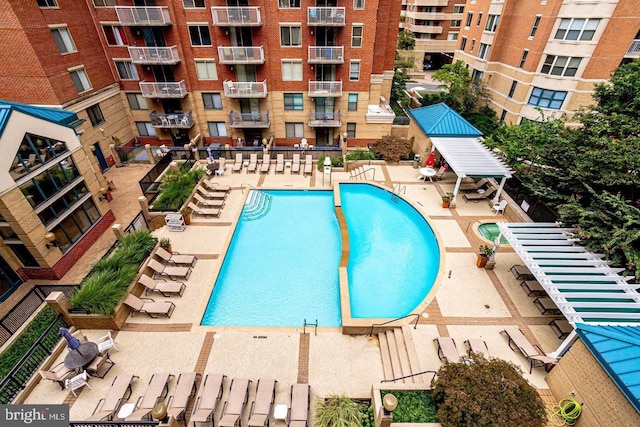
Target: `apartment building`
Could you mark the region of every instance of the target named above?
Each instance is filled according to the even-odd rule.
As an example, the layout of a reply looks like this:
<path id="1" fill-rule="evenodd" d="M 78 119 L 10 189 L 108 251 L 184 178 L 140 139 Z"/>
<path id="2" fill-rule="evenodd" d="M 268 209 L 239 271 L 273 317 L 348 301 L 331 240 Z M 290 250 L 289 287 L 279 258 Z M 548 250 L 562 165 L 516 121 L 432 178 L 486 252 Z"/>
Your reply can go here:
<path id="1" fill-rule="evenodd" d="M 607 81 L 619 65 L 640 56 L 640 2 L 631 0 L 467 0 L 455 58 L 465 62 L 475 79 L 482 79 L 489 89 L 493 98 L 491 104 L 503 122 L 518 123 L 523 119 L 540 120 L 540 114 L 537 108 L 541 109 L 546 117 L 565 113 L 570 115 L 583 107 L 593 103 L 592 96 L 595 84 Z"/>

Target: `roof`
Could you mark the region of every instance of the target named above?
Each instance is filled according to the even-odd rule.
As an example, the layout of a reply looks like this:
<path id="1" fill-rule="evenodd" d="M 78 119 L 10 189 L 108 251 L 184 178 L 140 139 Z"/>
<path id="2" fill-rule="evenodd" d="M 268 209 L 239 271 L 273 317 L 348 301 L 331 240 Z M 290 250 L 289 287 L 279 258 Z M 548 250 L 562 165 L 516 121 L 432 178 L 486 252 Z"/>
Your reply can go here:
<path id="1" fill-rule="evenodd" d="M 627 325 L 623 326 L 597 326 L 581 324 L 576 324 L 576 331 L 586 346 L 637 411 L 640 412 L 640 366 L 637 362 L 640 358 L 640 327 Z"/>
<path id="2" fill-rule="evenodd" d="M 479 137 L 483 134 L 454 110 L 442 102 L 434 105 L 410 110 L 409 113 L 427 136 L 432 137 L 436 136 L 449 137 Z"/>
<path id="3" fill-rule="evenodd" d="M 79 121 L 76 113 L 60 109 L 23 104 L 0 100 L 0 136 L 1 136 L 11 115 L 12 111 L 18 111 L 28 115 L 52 122 L 71 128 L 73 128 L 73 123 Z"/>
<path id="4" fill-rule="evenodd" d="M 454 172 L 458 177 L 475 177 L 510 178 L 513 172 L 511 168 L 507 165 L 494 153 L 485 146 L 477 137 L 455 138 L 441 138 L 432 137 L 431 142 Z"/>

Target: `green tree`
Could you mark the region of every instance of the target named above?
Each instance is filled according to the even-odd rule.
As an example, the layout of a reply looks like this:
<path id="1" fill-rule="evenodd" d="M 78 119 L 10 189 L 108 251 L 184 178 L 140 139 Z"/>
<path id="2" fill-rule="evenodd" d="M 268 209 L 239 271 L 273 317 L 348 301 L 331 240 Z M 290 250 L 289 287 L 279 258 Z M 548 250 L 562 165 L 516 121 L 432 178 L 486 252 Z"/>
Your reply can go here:
<path id="1" fill-rule="evenodd" d="M 388 135 L 386 135 L 376 141 L 371 145 L 370 149 L 376 156 L 376 158 L 383 159 L 389 162 L 397 162 L 401 159 L 406 159 L 410 157 L 412 146 L 412 142 L 406 139 Z"/>
<path id="2" fill-rule="evenodd" d="M 410 78 L 406 68 L 396 69 L 392 82 L 390 101 L 390 104 L 397 116 L 398 115 L 404 116 L 406 115 L 402 108 L 407 108 L 409 98 L 406 92 L 406 85 Z M 401 105 L 401 108 L 397 105 Z"/>
<path id="3" fill-rule="evenodd" d="M 466 96 L 469 91 L 469 85 L 471 81 L 471 77 L 463 61 L 458 60 L 454 63 L 445 65 L 440 69 L 433 73 L 432 78 L 435 80 L 443 82 L 440 86 L 441 89 L 446 89 L 449 94 L 462 100 Z"/>
<path id="4" fill-rule="evenodd" d="M 415 38 L 414 34 L 408 31 L 402 31 L 398 34 L 397 49 L 400 50 L 413 50 L 415 46 Z"/>

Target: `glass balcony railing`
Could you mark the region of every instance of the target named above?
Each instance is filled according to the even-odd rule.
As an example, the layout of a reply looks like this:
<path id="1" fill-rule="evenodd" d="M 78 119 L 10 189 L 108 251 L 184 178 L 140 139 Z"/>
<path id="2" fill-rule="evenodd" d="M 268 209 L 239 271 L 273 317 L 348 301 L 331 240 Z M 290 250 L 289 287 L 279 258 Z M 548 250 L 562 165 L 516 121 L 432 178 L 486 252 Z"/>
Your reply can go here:
<path id="1" fill-rule="evenodd" d="M 226 80 L 224 83 L 224 93 L 226 97 L 233 98 L 265 98 L 267 95 L 267 85 L 266 80 L 262 82 L 237 82 Z"/>
<path id="2" fill-rule="evenodd" d="M 143 97 L 148 98 L 183 98 L 187 95 L 187 91 L 185 81 L 183 80 L 179 82 L 141 82 L 139 83 Z"/>
<path id="3" fill-rule="evenodd" d="M 342 81 L 309 81 L 308 94 L 311 97 L 338 97 L 342 96 Z"/>
<path id="4" fill-rule="evenodd" d="M 345 7 L 308 7 L 308 20 L 307 25 L 312 26 L 345 26 Z"/>
<path id="5" fill-rule="evenodd" d="M 180 59 L 178 55 L 178 51 L 176 46 L 166 47 L 130 47 L 128 49 L 132 62 L 136 64 L 148 64 L 155 65 L 153 64 L 164 65 L 162 64 L 170 65 L 179 63 Z"/>
<path id="6" fill-rule="evenodd" d="M 172 25 L 167 6 L 117 6 L 115 8 L 118 18 L 119 24 L 126 26 L 168 26 Z"/>
<path id="7" fill-rule="evenodd" d="M 342 125 L 341 120 L 341 112 L 309 112 L 309 127 L 339 127 Z"/>
<path id="8" fill-rule="evenodd" d="M 344 46 L 308 46 L 308 63 L 317 63 L 336 64 L 340 64 L 344 63 Z"/>
<path id="9" fill-rule="evenodd" d="M 260 7 L 212 7 L 213 25 L 216 26 L 262 26 L 260 11 Z"/>
<path id="10" fill-rule="evenodd" d="M 265 62 L 264 57 L 264 50 L 262 46 L 218 46 L 218 52 L 220 63 L 225 64 L 262 64 Z"/>

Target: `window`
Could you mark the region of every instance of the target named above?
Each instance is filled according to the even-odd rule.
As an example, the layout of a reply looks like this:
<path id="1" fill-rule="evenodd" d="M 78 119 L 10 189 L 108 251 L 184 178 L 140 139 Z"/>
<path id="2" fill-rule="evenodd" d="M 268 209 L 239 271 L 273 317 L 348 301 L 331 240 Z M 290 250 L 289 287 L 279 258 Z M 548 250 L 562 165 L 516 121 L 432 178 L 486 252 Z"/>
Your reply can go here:
<path id="1" fill-rule="evenodd" d="M 21 176 L 36 169 L 47 162 L 68 152 L 65 142 L 32 134 L 26 133 L 21 142 L 11 167 L 10 172 L 13 177 Z"/>
<path id="2" fill-rule="evenodd" d="M 453 41 L 458 40 L 459 33 L 457 32 L 448 32 L 447 39 Z"/>
<path id="3" fill-rule="evenodd" d="M 75 70 L 71 70 L 70 73 L 71 78 L 76 89 L 79 93 L 84 92 L 91 89 L 91 85 L 89 81 L 88 77 L 83 67 Z"/>
<path id="4" fill-rule="evenodd" d="M 284 93 L 284 110 L 288 110 L 303 111 L 303 93 Z"/>
<path id="5" fill-rule="evenodd" d="M 148 104 L 146 98 L 143 97 L 141 93 L 128 93 L 126 94 L 129 105 L 132 110 L 149 110 Z"/>
<path id="6" fill-rule="evenodd" d="M 472 39 L 470 48 L 470 52 L 474 52 L 473 51 L 475 47 L 476 41 L 476 39 Z"/>
<path id="7" fill-rule="evenodd" d="M 485 60 L 486 60 L 491 46 L 487 44 L 483 43 L 480 43 L 480 44 L 478 52 L 478 58 Z"/>
<path id="8" fill-rule="evenodd" d="M 347 138 L 356 138 L 356 123 L 347 123 Z"/>
<path id="9" fill-rule="evenodd" d="M 93 0 L 94 5 L 98 7 L 114 6 L 118 5 L 117 4 L 116 0 Z"/>
<path id="10" fill-rule="evenodd" d="M 592 40 L 596 29 L 601 19 L 580 19 L 562 18 L 554 39 L 559 40 L 573 40 L 588 41 Z"/>
<path id="11" fill-rule="evenodd" d="M 467 37 L 462 37 L 461 41 L 460 50 L 464 51 L 466 47 L 467 39 Z"/>
<path id="12" fill-rule="evenodd" d="M 56 0 L 37 0 L 37 2 L 38 6 L 43 7 L 57 7 L 57 3 Z"/>
<path id="13" fill-rule="evenodd" d="M 576 57 L 557 56 L 551 55 L 547 55 L 540 73 L 558 76 L 567 76 L 571 77 L 576 75 L 579 66 L 582 58 Z"/>
<path id="14" fill-rule="evenodd" d="M 484 73 L 485 72 L 481 71 L 474 69 L 471 75 L 471 80 L 474 82 L 478 82 L 482 81 Z"/>
<path id="15" fill-rule="evenodd" d="M 362 47 L 363 27 L 364 26 L 355 26 L 355 24 L 352 28 L 352 32 L 351 45 L 353 47 Z"/>
<path id="16" fill-rule="evenodd" d="M 121 80 L 137 80 L 139 79 L 136 67 L 132 62 L 128 61 L 115 61 L 115 63 L 119 76 Z"/>
<path id="17" fill-rule="evenodd" d="M 188 27 L 192 46 L 211 46 L 212 43 L 208 25 L 189 25 Z"/>
<path id="18" fill-rule="evenodd" d="M 358 101 L 358 94 L 350 93 L 348 96 L 348 111 L 357 111 Z"/>
<path id="19" fill-rule="evenodd" d="M 214 137 L 220 137 L 227 136 L 227 131 L 226 127 L 225 122 L 208 122 L 208 128 L 210 136 Z"/>
<path id="20" fill-rule="evenodd" d="M 185 8 L 204 8 L 205 6 L 205 0 L 183 0 L 184 9 Z"/>
<path id="21" fill-rule="evenodd" d="M 279 0 L 279 7 L 282 8 L 300 8 L 300 0 Z"/>
<path id="22" fill-rule="evenodd" d="M 501 123 L 503 123 L 506 117 L 507 113 L 507 111 L 506 110 L 502 110 L 502 111 L 499 121 Z"/>
<path id="23" fill-rule="evenodd" d="M 488 17 L 485 27 L 485 30 L 491 32 L 495 32 L 497 28 L 500 16 L 498 15 L 491 15 L 491 13 Z"/>
<path id="24" fill-rule="evenodd" d="M 566 98 L 567 92 L 565 91 L 560 91 L 550 90 L 534 87 L 531 95 L 528 102 L 529 105 L 552 109 L 560 109 L 565 98 Z"/>
<path id="25" fill-rule="evenodd" d="M 356 9 L 364 9 L 365 7 L 365 0 L 354 0 L 353 4 L 353 8 Z"/>
<path id="26" fill-rule="evenodd" d="M 56 198 L 64 188 L 78 182 L 81 177 L 73 160 L 72 157 L 66 157 L 63 161 L 55 164 L 20 185 L 20 189 L 34 209 L 39 212 L 39 208 L 48 205 L 51 200 Z M 69 189 L 74 187 L 68 187 Z"/>
<path id="27" fill-rule="evenodd" d="M 528 49 L 524 49 L 520 62 L 518 68 L 523 68 L 525 64 L 529 51 Z"/>
<path id="28" fill-rule="evenodd" d="M 291 47 L 293 46 L 297 47 L 301 46 L 301 27 L 297 26 L 281 26 L 280 29 L 281 46 L 287 46 Z"/>
<path id="29" fill-rule="evenodd" d="M 220 93 L 202 93 L 203 102 L 205 110 L 223 110 L 222 103 L 222 99 Z"/>
<path id="30" fill-rule="evenodd" d="M 455 5 L 453 9 L 453 13 L 463 13 L 464 11 L 464 5 Z"/>
<path id="31" fill-rule="evenodd" d="M 154 127 L 153 127 L 151 122 L 136 122 L 136 127 L 138 132 L 140 136 L 146 137 L 146 136 L 150 137 L 154 137 L 156 136 L 156 132 Z"/>
<path id="32" fill-rule="evenodd" d="M 536 15 L 529 37 L 533 39 L 535 35 L 539 26 L 541 18 L 541 15 Z"/>
<path id="33" fill-rule="evenodd" d="M 108 45 L 113 46 L 119 46 L 128 45 L 125 32 L 123 27 L 119 26 L 109 25 L 102 25 Z"/>
<path id="34" fill-rule="evenodd" d="M 450 27 L 455 28 L 457 28 L 461 26 L 461 20 L 452 20 L 450 24 Z"/>
<path id="35" fill-rule="evenodd" d="M 60 53 L 64 54 L 77 51 L 75 46 L 68 30 L 66 27 L 60 27 L 51 29 L 51 33 L 58 48 Z"/>
<path id="36" fill-rule="evenodd" d="M 470 27 L 470 26 L 472 22 L 473 16 L 473 12 L 468 12 L 467 15 L 467 17 L 465 25 L 466 27 Z"/>
<path id="37" fill-rule="evenodd" d="M 285 138 L 300 138 L 304 137 L 304 128 L 303 123 L 295 122 L 286 122 L 285 125 Z"/>
<path id="38" fill-rule="evenodd" d="M 283 60 L 281 64 L 282 66 L 282 81 L 302 81 L 302 60 Z"/>
<path id="39" fill-rule="evenodd" d="M 483 14 L 481 11 L 478 16 L 477 23 L 477 24 L 475 25 L 480 26 L 481 22 L 481 21 Z"/>
<path id="40" fill-rule="evenodd" d="M 358 81 L 360 77 L 360 61 L 351 61 L 350 64 L 350 72 L 349 77 L 350 81 Z"/>
<path id="41" fill-rule="evenodd" d="M 100 124 L 105 122 L 105 120 L 100 107 L 98 103 L 94 105 L 89 107 L 86 110 L 87 113 L 91 123 L 94 127 Z"/>
<path id="42" fill-rule="evenodd" d="M 507 97 L 511 99 L 516 89 L 517 85 L 517 81 L 514 80 L 512 83 L 512 84 Z"/>
<path id="43" fill-rule="evenodd" d="M 196 60 L 195 62 L 197 74 L 199 80 L 216 80 L 218 79 L 215 61 L 213 60 Z"/>

